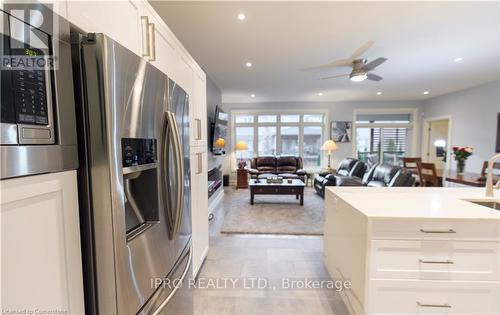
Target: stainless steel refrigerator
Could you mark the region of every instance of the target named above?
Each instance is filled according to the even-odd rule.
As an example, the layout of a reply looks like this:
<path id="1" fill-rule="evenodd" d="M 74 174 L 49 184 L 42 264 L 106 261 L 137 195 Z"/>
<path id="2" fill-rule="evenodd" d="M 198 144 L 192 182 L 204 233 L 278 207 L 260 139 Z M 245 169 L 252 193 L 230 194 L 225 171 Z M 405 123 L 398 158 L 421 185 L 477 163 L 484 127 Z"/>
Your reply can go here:
<path id="1" fill-rule="evenodd" d="M 80 168 L 79 173 L 79 185 L 86 309 L 87 314 L 179 314 L 173 305 L 182 305 L 184 314 L 190 306 L 189 301 L 179 301 L 190 297 L 182 293 L 191 267 L 191 218 L 189 154 L 189 100 L 185 91 L 152 65 L 119 44 L 102 34 L 72 34 L 72 53 L 77 107 Z M 180 289 L 181 280 L 185 281 L 184 287 Z M 175 278 L 177 285 L 172 285 Z"/>

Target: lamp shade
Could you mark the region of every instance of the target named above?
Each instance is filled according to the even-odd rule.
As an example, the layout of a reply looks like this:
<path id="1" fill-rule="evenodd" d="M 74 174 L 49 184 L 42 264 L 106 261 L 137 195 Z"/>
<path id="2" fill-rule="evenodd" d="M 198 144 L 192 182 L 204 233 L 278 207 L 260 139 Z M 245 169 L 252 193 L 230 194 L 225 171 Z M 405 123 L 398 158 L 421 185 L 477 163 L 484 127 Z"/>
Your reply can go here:
<path id="1" fill-rule="evenodd" d="M 248 145 L 243 141 L 240 141 L 236 143 L 235 148 L 238 151 L 243 151 L 248 149 Z"/>
<path id="2" fill-rule="evenodd" d="M 222 138 L 217 138 L 214 143 L 214 146 L 217 148 L 224 148 L 225 146 L 225 140 Z"/>
<path id="3" fill-rule="evenodd" d="M 321 150 L 326 151 L 332 151 L 337 149 L 338 148 L 336 144 L 333 140 L 328 140 L 322 145 Z"/>

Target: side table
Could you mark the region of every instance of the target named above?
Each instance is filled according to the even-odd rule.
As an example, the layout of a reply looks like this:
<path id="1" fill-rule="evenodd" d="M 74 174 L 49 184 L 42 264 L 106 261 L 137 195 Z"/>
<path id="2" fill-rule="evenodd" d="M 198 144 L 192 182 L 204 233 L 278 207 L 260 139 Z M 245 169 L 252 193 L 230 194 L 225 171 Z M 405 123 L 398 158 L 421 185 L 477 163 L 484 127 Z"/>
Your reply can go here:
<path id="1" fill-rule="evenodd" d="M 245 169 L 237 169 L 237 176 L 236 189 L 243 188 L 248 188 L 248 177 L 247 170 Z"/>

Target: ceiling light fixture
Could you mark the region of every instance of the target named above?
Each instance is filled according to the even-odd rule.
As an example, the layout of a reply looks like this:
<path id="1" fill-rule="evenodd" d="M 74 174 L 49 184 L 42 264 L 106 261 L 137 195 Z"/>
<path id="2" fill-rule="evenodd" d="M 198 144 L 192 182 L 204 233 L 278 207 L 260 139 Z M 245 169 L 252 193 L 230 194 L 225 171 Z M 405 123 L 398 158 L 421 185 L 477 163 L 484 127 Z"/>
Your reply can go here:
<path id="1" fill-rule="evenodd" d="M 252 63 L 251 62 L 247 62 L 246 61 L 245 66 L 248 68 L 252 67 Z"/>
<path id="2" fill-rule="evenodd" d="M 237 16 L 238 20 L 243 21 L 246 19 L 246 15 L 243 13 L 239 13 Z"/>
<path id="3" fill-rule="evenodd" d="M 250 97 L 255 98 L 255 94 L 251 94 Z"/>
<path id="4" fill-rule="evenodd" d="M 323 96 L 323 94 L 324 93 L 320 92 L 319 91 L 318 96 Z"/>
<path id="5" fill-rule="evenodd" d="M 423 94 L 425 95 L 427 95 L 431 92 L 427 91 L 424 91 Z"/>
<path id="6" fill-rule="evenodd" d="M 382 92 L 378 91 L 380 92 L 375 93 L 378 95 L 382 95 Z"/>
<path id="7" fill-rule="evenodd" d="M 361 82 L 367 79 L 367 75 L 362 73 L 363 74 L 355 74 L 351 76 L 350 75 L 350 80 L 354 82 Z"/>
<path id="8" fill-rule="evenodd" d="M 454 62 L 459 62 L 463 61 L 463 58 L 462 57 L 458 57 L 454 59 Z"/>

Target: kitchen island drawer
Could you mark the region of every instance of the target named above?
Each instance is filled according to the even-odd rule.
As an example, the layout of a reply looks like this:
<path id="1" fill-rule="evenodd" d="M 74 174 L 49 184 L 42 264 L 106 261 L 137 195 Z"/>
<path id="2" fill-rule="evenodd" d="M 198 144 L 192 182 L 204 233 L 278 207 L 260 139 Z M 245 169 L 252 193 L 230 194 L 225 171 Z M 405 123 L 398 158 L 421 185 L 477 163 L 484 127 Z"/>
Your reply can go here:
<path id="1" fill-rule="evenodd" d="M 500 281 L 500 242 L 477 242 L 434 240 L 372 240 L 371 245 L 371 261 L 370 266 L 371 278 L 398 279 L 455 280 L 465 280 Z"/>
<path id="2" fill-rule="evenodd" d="M 498 299 L 500 292 L 500 282 L 455 282 L 421 280 L 370 280 L 369 305 L 370 315 L 382 314 L 386 315 L 393 314 L 416 314 L 420 315 L 424 314 L 469 315 L 496 315 L 500 314 L 500 300 Z"/>
<path id="3" fill-rule="evenodd" d="M 372 239 L 437 239 L 460 240 L 477 240 L 500 241 L 500 221 L 490 220 L 476 220 L 473 225 L 469 220 L 443 220 L 421 219 L 396 220 L 386 219 L 373 219 L 371 225 L 372 225 L 371 236 Z"/>

